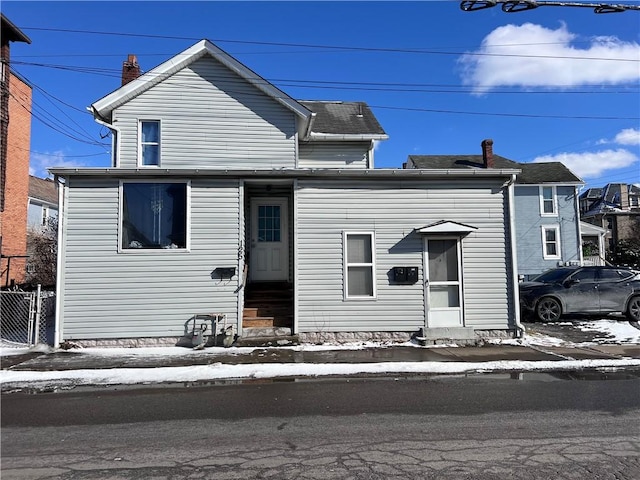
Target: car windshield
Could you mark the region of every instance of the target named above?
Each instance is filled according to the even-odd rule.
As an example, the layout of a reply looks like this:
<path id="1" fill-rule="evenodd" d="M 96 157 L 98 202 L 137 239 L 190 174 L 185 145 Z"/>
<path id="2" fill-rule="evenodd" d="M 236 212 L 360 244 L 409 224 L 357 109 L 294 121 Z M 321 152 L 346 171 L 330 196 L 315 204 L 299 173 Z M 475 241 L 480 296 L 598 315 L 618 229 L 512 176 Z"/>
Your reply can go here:
<path id="1" fill-rule="evenodd" d="M 549 283 L 560 282 L 566 278 L 571 273 L 575 272 L 575 269 L 563 268 L 553 269 L 543 273 L 531 280 L 535 282 Z"/>

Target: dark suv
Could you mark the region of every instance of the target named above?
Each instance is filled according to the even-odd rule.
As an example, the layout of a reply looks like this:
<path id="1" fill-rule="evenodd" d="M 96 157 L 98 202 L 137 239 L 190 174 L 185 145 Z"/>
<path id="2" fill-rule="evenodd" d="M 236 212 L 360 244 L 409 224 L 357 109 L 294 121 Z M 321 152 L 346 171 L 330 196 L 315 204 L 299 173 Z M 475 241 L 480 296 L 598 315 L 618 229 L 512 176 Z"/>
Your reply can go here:
<path id="1" fill-rule="evenodd" d="M 625 313 L 631 321 L 640 321 L 640 274 L 628 268 L 590 266 L 588 267 L 561 267 L 547 271 L 528 282 L 523 282 L 519 284 L 521 310 L 524 316 L 534 317 L 543 322 L 555 322 L 564 314 L 604 315 L 616 312 Z"/>

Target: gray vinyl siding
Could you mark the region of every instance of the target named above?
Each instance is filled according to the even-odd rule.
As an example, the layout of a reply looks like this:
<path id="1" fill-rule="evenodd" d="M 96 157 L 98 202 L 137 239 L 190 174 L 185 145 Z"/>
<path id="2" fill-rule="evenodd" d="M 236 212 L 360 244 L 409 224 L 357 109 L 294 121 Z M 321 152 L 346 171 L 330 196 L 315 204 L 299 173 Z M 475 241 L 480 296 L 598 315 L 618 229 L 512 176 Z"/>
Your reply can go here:
<path id="1" fill-rule="evenodd" d="M 425 182 L 381 183 L 325 181 L 320 182 L 301 179 L 298 183 L 297 204 L 298 331 L 303 332 L 344 331 L 415 331 L 424 325 L 423 262 L 422 237 L 413 230 L 441 220 L 449 220 L 474 226 L 478 229 L 462 240 L 465 314 L 465 326 L 481 329 L 512 329 L 513 308 L 509 296 L 508 254 L 505 209 L 505 191 L 497 185 L 477 181 L 472 184 L 461 182 L 455 185 L 429 184 Z M 343 279 L 343 231 L 375 232 L 377 298 L 373 300 L 344 300 Z M 390 270 L 395 266 L 419 266 L 419 281 L 412 285 L 398 285 L 390 282 Z"/>
<path id="2" fill-rule="evenodd" d="M 368 168 L 368 161 L 370 142 L 313 142 L 301 143 L 299 149 L 299 168 L 334 168 L 357 169 L 364 169 Z"/>
<path id="3" fill-rule="evenodd" d="M 577 227 L 579 220 L 576 210 L 575 188 L 571 186 L 557 186 L 557 198 L 558 216 L 542 216 L 540 212 L 540 191 L 538 185 L 515 185 L 515 224 L 518 265 L 518 274 L 529 278 L 551 268 L 557 267 L 560 262 L 577 262 L 580 258 L 580 242 Z M 543 225 L 553 226 L 558 225 L 560 232 L 560 259 L 543 259 L 542 230 Z"/>
<path id="4" fill-rule="evenodd" d="M 63 298 L 62 339 L 83 339 L 181 336 L 186 319 L 196 313 L 226 313 L 230 323 L 237 323 L 237 277 L 228 282 L 212 279 L 210 275 L 215 267 L 236 267 L 240 234 L 239 221 L 240 206 L 238 181 L 192 180 L 191 185 L 191 251 L 163 250 L 118 253 L 119 182 L 115 180 L 92 180 L 71 178 L 68 182 L 68 205 L 66 213 Z"/>
<path id="5" fill-rule="evenodd" d="M 138 131 L 138 120 L 161 120 L 161 168 L 200 167 L 246 168 L 268 168 L 295 167 L 296 153 L 296 121 L 295 114 L 245 81 L 209 56 L 205 56 L 121 106 L 113 113 L 115 124 L 120 131 L 120 167 L 130 168 L 137 166 Z"/>

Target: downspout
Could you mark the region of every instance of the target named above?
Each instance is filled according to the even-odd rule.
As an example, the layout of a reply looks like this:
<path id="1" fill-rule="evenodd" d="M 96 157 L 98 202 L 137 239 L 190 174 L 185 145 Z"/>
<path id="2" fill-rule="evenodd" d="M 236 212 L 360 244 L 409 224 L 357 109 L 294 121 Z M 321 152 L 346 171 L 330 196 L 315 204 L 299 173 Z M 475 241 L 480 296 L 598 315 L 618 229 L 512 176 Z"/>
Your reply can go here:
<path id="1" fill-rule="evenodd" d="M 54 339 L 54 348 L 59 348 L 63 332 L 62 325 L 63 316 L 62 309 L 64 286 L 63 264 L 62 260 L 65 255 L 65 250 L 63 241 L 66 222 L 66 205 L 64 201 L 65 195 L 66 183 L 60 181 L 60 176 L 54 175 L 54 182 L 58 184 L 58 221 L 57 244 L 56 273 L 56 305 L 55 316 Z"/>
<path id="2" fill-rule="evenodd" d="M 112 143 L 112 157 L 113 155 L 112 164 L 113 167 L 119 167 L 120 153 L 120 129 L 114 125 L 103 120 L 101 118 L 96 111 L 92 107 L 88 107 L 88 110 L 92 113 L 95 122 L 105 127 L 114 132 L 111 143 Z"/>
<path id="3" fill-rule="evenodd" d="M 509 212 L 509 223 L 511 246 L 512 282 L 514 305 L 514 316 L 517 333 L 517 338 L 523 338 L 526 333 L 526 328 L 522 325 L 520 315 L 519 283 L 518 278 L 518 267 L 516 243 L 515 220 L 514 214 L 515 206 L 515 196 L 514 194 L 516 175 L 512 173 L 510 181 L 506 184 L 508 190 Z"/>
<path id="4" fill-rule="evenodd" d="M 575 185 L 574 189 L 575 203 L 575 212 L 577 221 L 576 221 L 578 240 L 578 251 L 579 265 L 582 266 L 584 265 L 584 261 L 582 243 L 581 222 L 580 218 L 579 195 L 579 191 L 581 187 Z"/>

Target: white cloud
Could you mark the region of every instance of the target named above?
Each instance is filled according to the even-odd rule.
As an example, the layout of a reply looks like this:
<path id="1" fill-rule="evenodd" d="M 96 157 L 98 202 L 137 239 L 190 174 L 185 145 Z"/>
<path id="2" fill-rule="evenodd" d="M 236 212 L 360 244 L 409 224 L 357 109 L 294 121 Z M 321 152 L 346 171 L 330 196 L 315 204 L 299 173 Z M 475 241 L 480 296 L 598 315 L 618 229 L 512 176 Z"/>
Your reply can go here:
<path id="1" fill-rule="evenodd" d="M 615 142 L 622 145 L 640 145 L 640 129 L 636 129 L 628 128 L 630 129 L 625 129 L 618 133 L 615 138 Z"/>
<path id="2" fill-rule="evenodd" d="M 528 23 L 521 25 L 508 25 L 497 28 L 485 37 L 477 51 L 463 55 L 459 60 L 463 68 L 463 84 L 472 85 L 476 94 L 485 93 L 496 87 L 503 86 L 567 88 L 582 85 L 636 83 L 640 78 L 638 63 L 640 59 L 640 44 L 633 42 L 625 42 L 615 37 L 593 37 L 585 48 L 579 48 L 571 44 L 577 35 L 569 32 L 565 24 L 554 30 L 535 24 Z M 632 61 L 619 61 L 626 58 Z"/>
<path id="3" fill-rule="evenodd" d="M 67 159 L 63 151 L 57 151 L 50 153 L 31 153 L 29 174 L 35 176 L 42 178 L 47 178 L 49 175 L 48 168 L 61 167 L 61 168 L 70 167 L 72 168 L 85 166 L 82 162 Z"/>
<path id="4" fill-rule="evenodd" d="M 606 171 L 629 167 L 639 160 L 637 155 L 624 149 L 611 150 L 610 149 L 597 152 L 569 153 L 563 153 L 538 157 L 533 160 L 534 163 L 555 162 L 560 162 L 581 178 L 596 178 L 601 176 Z"/>

